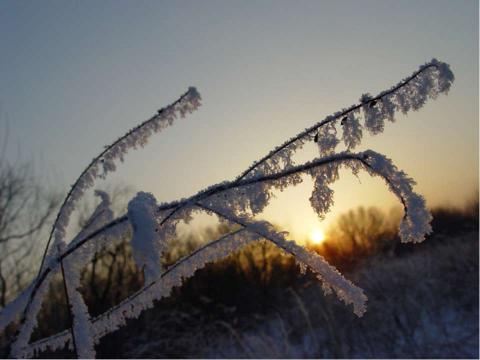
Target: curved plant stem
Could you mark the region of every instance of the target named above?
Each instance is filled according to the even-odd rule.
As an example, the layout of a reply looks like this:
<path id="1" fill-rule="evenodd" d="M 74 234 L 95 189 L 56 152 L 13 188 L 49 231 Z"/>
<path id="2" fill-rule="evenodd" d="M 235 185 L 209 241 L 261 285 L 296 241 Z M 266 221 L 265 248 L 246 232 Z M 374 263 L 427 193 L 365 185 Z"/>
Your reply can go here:
<path id="1" fill-rule="evenodd" d="M 71 307 L 69 298 L 67 285 L 66 281 L 64 268 L 63 263 L 63 259 L 60 263 L 63 283 L 65 296 L 66 298 L 67 312 L 70 323 L 71 328 L 70 328 L 72 339 L 74 352 L 75 352 L 76 357 L 78 357 L 77 345 L 76 344 L 75 333 L 73 321 L 73 317 L 71 313 Z"/>
<path id="2" fill-rule="evenodd" d="M 168 268 L 162 273 L 158 279 L 150 283 L 118 304 L 103 313 L 92 320 L 92 325 L 99 321 L 103 319 L 116 311 L 123 305 L 147 291 L 160 280 L 162 279 L 172 271 L 176 269 L 180 266 L 184 264 L 189 260 L 208 248 L 223 241 L 227 238 L 235 235 L 245 230 L 244 228 L 240 228 L 223 235 L 219 238 L 199 248 L 188 255 L 184 257 Z M 36 341 L 31 345 L 37 346 L 56 338 L 67 335 L 71 331 L 68 329 L 44 339 Z"/>
<path id="3" fill-rule="evenodd" d="M 302 173 L 320 166 L 334 162 L 338 162 L 352 160 L 360 161 L 366 167 L 374 171 L 365 159 L 362 153 L 357 154 L 344 152 L 302 164 L 281 172 L 242 180 L 223 183 L 218 184 L 200 192 L 193 196 L 182 201 L 162 205 L 157 208 L 158 212 L 171 209 L 176 209 L 190 205 L 198 205 L 200 201 L 218 193 L 232 189 L 250 185 L 260 182 L 278 180 L 291 175 Z M 83 239 L 77 242 L 72 246 L 67 248 L 63 253 L 58 256 L 57 261 L 59 262 L 74 252 L 84 244 L 106 231 L 114 227 L 127 221 L 128 217 L 125 215 L 116 219 L 90 234 Z M 58 264 L 58 262 L 55 266 L 46 268 L 36 282 L 27 304 L 27 309 L 36 294 L 40 286 L 47 276 Z M 400 198 L 404 206 L 405 214 L 408 210 L 404 199 Z M 25 312 L 21 320 L 21 325 L 25 320 Z M 383 176 L 381 177 L 391 184 L 388 179 Z"/>
<path id="4" fill-rule="evenodd" d="M 219 184 L 201 192 L 185 200 L 160 206 L 157 210 L 162 211 L 172 209 L 176 209 L 180 206 L 196 206 L 208 212 L 214 213 L 242 227 L 241 228 L 226 234 L 214 241 L 204 245 L 178 261 L 162 273 L 158 279 L 148 284 L 138 291 L 123 301 L 92 320 L 92 325 L 119 310 L 125 303 L 134 299 L 147 291 L 169 273 L 211 246 L 224 240 L 228 237 L 237 234 L 242 231 L 246 230 L 256 232 L 240 219 L 231 217 L 221 212 L 201 203 L 201 201 L 220 192 L 239 187 L 253 184 L 259 182 L 277 180 L 287 176 L 307 171 L 320 166 L 336 161 L 342 161 L 355 160 L 360 162 L 367 168 L 376 173 L 368 163 L 365 158 L 365 154 L 342 153 L 325 158 L 312 161 L 292 168 L 286 171 L 279 173 L 227 183 Z M 99 229 L 63 252 L 58 258 L 60 264 L 63 259 L 71 254 L 85 243 L 93 239 L 100 234 L 109 229 L 128 220 L 127 216 L 122 216 Z M 32 345 L 39 346 L 53 339 L 56 339 L 62 336 L 68 336 L 69 329 L 43 340 L 39 340 Z M 32 292 L 36 292 L 38 288 L 48 274 L 53 268 L 47 267 Z M 270 239 L 263 233 L 255 232 L 260 236 L 274 243 L 285 251 L 291 254 L 290 250 Z M 400 198 L 404 206 L 405 214 L 408 210 L 404 199 Z M 391 184 L 390 180 L 379 174 L 390 186 Z"/>
<path id="5" fill-rule="evenodd" d="M 271 158 L 278 153 L 297 141 L 317 130 L 321 127 L 349 114 L 360 108 L 365 104 L 361 103 L 352 106 L 349 108 L 333 116 L 328 116 L 322 121 L 317 123 L 301 132 L 294 137 L 274 149 L 258 161 L 254 163 L 244 171 L 235 179 L 234 183 L 242 181 L 247 175 L 260 165 Z M 437 68 L 437 65 L 433 64 L 429 64 L 413 73 L 413 74 L 396 86 L 387 91 L 382 92 L 375 97 L 369 100 L 369 102 L 376 101 L 395 92 L 401 88 L 407 85 L 420 74 L 430 68 L 433 67 Z M 183 208 L 185 205 L 180 204 L 164 219 L 163 219 L 160 225 L 161 227 L 172 216 Z"/>
<path id="6" fill-rule="evenodd" d="M 199 202 L 192 204 L 208 212 L 212 212 L 225 219 L 242 227 L 241 228 L 226 234 L 214 241 L 204 245 L 178 261 L 162 273 L 160 277 L 145 286 L 115 306 L 106 311 L 92 320 L 92 325 L 102 320 L 111 315 L 113 315 L 122 308 L 122 306 L 140 296 L 154 286 L 172 271 L 186 263 L 193 257 L 200 254 L 211 246 L 223 241 L 227 238 L 243 231 L 250 231 L 271 242 L 287 253 L 294 255 L 290 249 L 280 244 L 263 232 L 257 231 L 240 219 L 231 217 L 205 205 L 204 205 Z M 65 330 L 46 339 L 40 340 L 32 344 L 34 346 L 39 346 L 51 340 L 66 336 L 65 341 L 68 341 L 68 330 Z"/>
<path id="7" fill-rule="evenodd" d="M 406 86 L 420 74 L 433 67 L 438 68 L 435 61 L 423 66 L 417 71 L 394 87 L 374 97 L 328 117 L 303 131 L 273 150 L 242 172 L 235 180 L 218 184 L 204 190 L 184 200 L 164 204 L 158 207 L 158 211 L 172 210 L 161 222 L 160 226 L 170 220 L 177 213 L 188 206 L 198 206 L 208 211 L 215 211 L 202 205 L 202 201 L 213 195 L 232 189 L 250 185 L 261 182 L 278 180 L 296 174 L 306 172 L 317 167 L 333 162 L 339 162 L 353 160 L 359 161 L 366 167 L 383 178 L 393 189 L 393 185 L 388 178 L 376 172 L 368 163 L 364 153 L 356 154 L 345 152 L 326 157 L 292 167 L 276 173 L 265 175 L 248 176 L 259 166 L 267 161 L 296 142 L 310 136 L 321 127 L 349 114 L 356 111 L 370 102 L 376 101 L 395 92 L 401 88 Z M 79 241 L 70 244 L 62 253 L 58 253 L 53 261 L 45 266 L 45 261 L 52 238 L 58 226 L 59 220 L 75 190 L 84 177 L 109 151 L 126 138 L 156 118 L 169 107 L 174 106 L 183 100 L 189 93 L 188 91 L 170 105 L 161 109 L 158 114 L 143 122 L 108 146 L 84 169 L 67 194 L 63 202 L 52 226 L 33 287 L 26 305 L 23 311 L 19 328 L 23 325 L 30 306 L 40 287 L 50 272 L 60 266 L 63 272 L 63 259 L 74 252 L 87 242 L 104 232 L 128 221 L 127 215 L 123 215 L 100 228 Z M 407 212 L 406 203 L 401 194 L 397 194 L 404 205 L 405 217 Z M 233 221 L 244 227 L 241 222 Z M 71 333 L 74 341 L 74 334 Z"/>
<path id="8" fill-rule="evenodd" d="M 147 124 L 156 119 L 168 108 L 175 106 L 185 99 L 190 92 L 190 89 L 182 95 L 173 103 L 158 110 L 157 114 L 146 120 L 132 129 L 109 145 L 98 155 L 96 156 L 82 172 L 70 189 L 63 201 L 57 214 L 54 222 L 51 228 L 47 242 L 42 257 L 40 266 L 35 279 L 35 285 L 26 306 L 23 311 L 22 316 L 21 324 L 23 324 L 30 305 L 39 287 L 39 283 L 43 281 L 46 275 L 45 271 L 42 277 L 42 271 L 51 241 L 61 215 L 62 214 L 67 203 L 71 197 L 74 191 L 84 176 L 92 167 L 96 163 L 113 148 L 122 141 Z M 18 330 L 14 337 L 15 339 L 18 334 Z"/>
<path id="9" fill-rule="evenodd" d="M 347 109 L 333 116 L 330 116 L 308 128 L 298 134 L 278 147 L 274 149 L 258 161 L 254 163 L 237 177 L 236 181 L 239 181 L 246 177 L 248 174 L 261 164 L 268 160 L 281 151 L 300 139 L 317 130 L 321 127 L 325 125 L 349 114 L 357 110 L 365 104 L 361 103 L 360 104 L 354 105 Z M 369 100 L 369 102 L 376 101 L 383 97 L 391 94 L 405 86 L 421 73 L 432 67 L 438 67 L 434 64 L 429 64 L 414 73 L 398 85 L 387 91 L 381 93 L 375 97 Z"/>
<path id="10" fill-rule="evenodd" d="M 132 129 L 105 148 L 100 154 L 96 156 L 82 172 L 75 182 L 71 187 L 64 200 L 56 216 L 56 218 L 49 234 L 48 240 L 44 251 L 39 269 L 37 275 L 37 279 L 43 267 L 50 243 L 57 225 L 59 219 L 65 207 L 73 192 L 83 177 L 91 168 L 95 164 L 106 154 L 119 143 L 147 124 L 155 119 L 168 108 L 176 105 L 182 101 L 188 94 L 188 90 L 187 92 L 180 96 L 176 101 L 171 104 L 160 109 L 157 114 L 146 120 L 137 126 Z"/>

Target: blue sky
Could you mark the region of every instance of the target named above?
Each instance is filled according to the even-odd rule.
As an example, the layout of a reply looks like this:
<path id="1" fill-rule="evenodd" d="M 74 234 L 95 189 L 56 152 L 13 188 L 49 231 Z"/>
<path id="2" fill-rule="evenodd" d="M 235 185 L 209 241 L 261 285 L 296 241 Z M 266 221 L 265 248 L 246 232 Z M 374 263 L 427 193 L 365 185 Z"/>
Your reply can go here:
<path id="1" fill-rule="evenodd" d="M 371 148 L 389 156 L 418 182 L 417 190 L 425 195 L 429 204 L 461 204 L 478 185 L 478 3 L 474 1 L 425 1 L 89 1 L 1 1 L 0 6 L 0 38 L 2 51 L 0 57 L 0 132 L 8 131 L 8 156 L 11 161 L 31 160 L 40 168 L 39 173 L 60 189 L 73 182 L 85 165 L 107 144 L 194 85 L 201 92 L 204 104 L 198 112 L 156 137 L 148 147 L 132 154 L 111 180 L 153 192 L 161 202 L 188 195 L 212 183 L 232 178 L 273 147 L 329 114 L 357 102 L 363 92 L 377 93 L 410 74 L 421 64 L 435 57 L 450 64 L 457 78 L 450 94 L 430 102 L 419 112 L 400 117 L 379 136 L 364 141 L 362 148 Z M 337 197 L 333 215 L 359 205 L 388 208 L 396 204 L 381 182 L 361 177 L 361 182 L 348 174 L 336 187 Z M 290 230 L 319 225 L 308 206 L 309 182 L 281 196 L 266 213 L 275 221 L 285 223 Z M 315 155 L 313 149 L 306 148 L 305 159 Z"/>

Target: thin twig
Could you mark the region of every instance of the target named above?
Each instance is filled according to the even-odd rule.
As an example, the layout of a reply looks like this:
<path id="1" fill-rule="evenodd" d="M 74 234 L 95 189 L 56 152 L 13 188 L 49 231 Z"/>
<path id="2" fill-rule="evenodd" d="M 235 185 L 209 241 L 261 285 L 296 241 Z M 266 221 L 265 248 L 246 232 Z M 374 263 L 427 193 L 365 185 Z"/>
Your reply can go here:
<path id="1" fill-rule="evenodd" d="M 78 354 L 75 336 L 74 325 L 74 321 L 73 317 L 71 313 L 71 307 L 68 292 L 67 286 L 64 269 L 63 262 L 61 259 L 60 263 L 64 288 L 65 295 L 66 299 L 67 309 L 68 316 L 70 320 L 70 324 L 71 328 L 70 328 L 72 336 L 72 342 L 75 354 L 78 359 Z"/>

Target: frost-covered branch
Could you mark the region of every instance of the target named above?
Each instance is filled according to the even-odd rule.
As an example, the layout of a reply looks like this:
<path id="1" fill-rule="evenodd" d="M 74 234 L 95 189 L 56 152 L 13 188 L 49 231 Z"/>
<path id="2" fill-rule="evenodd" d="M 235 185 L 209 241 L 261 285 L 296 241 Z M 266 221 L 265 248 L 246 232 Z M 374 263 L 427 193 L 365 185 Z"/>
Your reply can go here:
<path id="1" fill-rule="evenodd" d="M 230 209 L 235 205 L 229 204 L 233 200 L 236 204 L 236 194 L 246 193 L 244 189 L 259 184 L 278 181 L 288 183 L 289 179 L 294 181 L 299 174 L 316 174 L 321 177 L 328 172 L 322 169 L 334 166 L 334 171 L 338 173 L 338 167 L 343 164 L 356 172 L 360 169 L 355 164 L 361 164 L 373 175 L 381 176 L 404 205 L 406 215 L 423 214 L 418 219 L 411 216 L 405 216 L 402 222 L 404 230 L 401 234 L 402 241 L 422 241 L 424 237 L 430 230 L 429 226 L 430 216 L 426 209 L 423 198 L 413 192 L 413 181 L 395 167 L 390 160 L 372 151 L 357 153 L 344 152 L 313 160 L 281 172 L 238 181 L 224 182 L 210 187 L 186 199 L 176 202 L 161 205 L 156 208 L 158 212 L 168 211 L 180 207 L 191 206 L 201 201 L 207 201 L 212 205 Z M 113 239 L 126 232 L 129 227 L 128 216 L 123 216 L 89 233 L 82 239 L 80 234 L 75 241 L 71 242 L 64 252 L 42 273 L 31 293 L 32 299 L 36 294 L 37 290 L 50 272 L 58 267 L 58 262 L 73 254 L 85 244 L 101 235 Z M 322 207 L 318 212 L 324 212 L 329 210 Z M 328 187 L 324 186 L 319 190 L 328 191 Z M 3 310 L 0 314 L 0 325 L 3 314 Z M 411 204 L 413 210 L 408 210 Z"/>
<path id="2" fill-rule="evenodd" d="M 326 293 L 331 293 L 332 289 L 336 292 L 337 296 L 347 304 L 352 304 L 354 308 L 354 313 L 361 318 L 366 310 L 366 303 L 367 299 L 362 290 L 346 279 L 321 256 L 318 254 L 298 245 L 293 241 L 286 239 L 284 232 L 277 232 L 271 224 L 265 221 L 258 221 L 245 217 L 239 217 L 233 214 L 204 205 L 199 202 L 197 205 L 208 212 L 213 213 L 231 222 L 242 226 L 249 231 L 254 233 L 270 241 L 287 253 L 293 255 L 297 261 L 311 269 L 323 283 L 323 288 Z"/>
<path id="3" fill-rule="evenodd" d="M 157 203 L 155 197 L 151 194 L 143 192 L 139 192 L 128 204 L 128 216 L 133 228 L 133 236 L 131 242 L 135 261 L 139 268 L 143 269 L 145 277 L 145 283 L 149 283 L 160 275 L 162 269 L 161 258 L 162 254 L 166 248 L 166 242 L 161 239 L 156 228 L 156 207 Z"/>
<path id="4" fill-rule="evenodd" d="M 72 334 L 76 333 L 80 346 L 74 348 L 78 350 L 77 354 L 82 358 L 89 358 L 95 355 L 92 343 L 89 342 L 89 337 L 90 330 L 88 310 L 81 295 L 77 290 L 80 286 L 81 270 L 90 260 L 96 250 L 102 246 L 101 240 L 93 246 L 84 247 L 75 253 L 75 255 L 68 258 L 62 257 L 57 259 L 53 259 L 41 277 L 35 282 L 32 290 L 27 294 L 22 295 L 22 298 L 29 296 L 31 303 L 35 303 L 35 301 L 42 297 L 40 291 L 47 288 L 53 273 L 61 269 L 66 294 L 68 310 L 72 312 L 73 320 Z M 88 220 L 86 225 L 75 238 L 71 241 L 70 245 L 77 244 L 79 240 L 111 221 L 113 217 L 113 213 L 110 207 L 110 200 L 109 195 L 101 191 L 94 192 L 102 200 L 96 208 Z M 40 306 L 24 306 L 25 310 L 20 324 L 26 323 L 33 324 L 30 326 L 21 326 L 19 335 L 12 344 L 11 353 L 13 357 L 22 357 L 20 353 L 27 343 L 36 325 L 36 320 Z M 13 309 L 7 307 L 0 314 L 0 329 L 8 324 L 2 321 L 4 315 L 12 316 L 16 309 L 22 311 L 20 307 Z M 105 232 L 103 241 L 107 241 Z M 65 253 L 63 249 L 58 253 Z M 61 248 L 66 245 L 60 245 Z"/>
<path id="5" fill-rule="evenodd" d="M 293 155 L 297 150 L 301 149 L 306 142 L 314 141 L 318 144 L 320 156 L 332 155 L 340 141 L 337 133 L 336 125 L 339 121 L 343 131 L 342 138 L 348 150 L 355 148 L 361 141 L 363 133 L 359 118 L 363 115 L 365 128 L 372 134 L 376 135 L 383 131 L 385 120 L 394 121 L 396 112 L 400 111 L 406 113 L 411 110 L 418 110 L 423 106 L 428 98 L 436 98 L 439 93 L 448 93 L 455 78 L 448 65 L 433 58 L 431 61 L 423 65 L 414 73 L 389 89 L 384 91 L 373 97 L 368 94 L 363 94 L 360 99 L 360 103 L 349 107 L 325 118 L 274 149 L 258 161 L 254 163 L 237 177 L 235 181 L 239 182 L 246 178 L 254 178 L 262 175 L 278 173 L 294 166 Z M 282 190 L 287 184 L 281 183 L 273 183 L 254 188 L 246 198 L 241 194 L 243 198 L 238 202 L 244 204 L 248 203 L 255 204 L 254 213 L 260 213 L 269 202 L 273 188 Z M 332 202 L 333 192 L 326 198 L 327 202 L 323 207 L 328 210 Z M 180 204 L 170 212 L 172 216 L 185 205 Z M 297 178 L 292 181 L 296 184 L 302 182 L 301 178 Z M 322 183 L 317 181 L 316 186 L 321 187 Z M 163 220 L 168 221 L 169 216 Z M 331 181 L 335 179 L 323 179 Z"/>
<path id="6" fill-rule="evenodd" d="M 78 307 L 73 306 L 70 301 L 70 296 L 72 296 L 69 291 L 66 279 L 65 271 L 62 260 L 60 263 L 62 278 L 64 288 L 64 292 L 66 300 L 68 315 L 71 325 L 71 329 L 70 327 L 71 332 L 73 348 L 76 356 L 83 358 L 93 358 L 90 356 L 81 356 L 81 354 L 78 350 L 75 333 L 76 331 L 73 317 L 72 313 L 74 313 L 79 310 Z M 77 295 L 76 289 L 74 297 Z M 70 271 L 72 269 L 67 269 Z"/>
<path id="7" fill-rule="evenodd" d="M 187 92 L 172 104 L 159 110 L 158 113 L 134 128 L 105 148 L 99 155 L 95 157 L 83 171 L 71 187 L 63 202 L 57 215 L 51 230 L 39 270 L 39 275 L 43 267 L 51 239 L 55 235 L 56 242 L 60 243 L 64 241 L 65 233 L 69 222 L 70 216 L 74 210 L 76 203 L 88 188 L 92 187 L 96 178 L 105 178 L 107 174 L 116 170 L 115 162 L 119 160 L 123 163 L 124 157 L 131 148 L 144 147 L 147 143 L 150 136 L 154 133 L 160 132 L 165 128 L 172 125 L 175 119 L 179 116 L 184 117 L 187 113 L 191 113 L 199 107 L 201 99 L 200 95 L 194 87 L 190 87 Z"/>
<path id="8" fill-rule="evenodd" d="M 391 191 L 395 193 L 406 207 L 404 220 L 405 224 L 405 232 L 401 232 L 402 241 L 422 241 L 424 237 L 430 230 L 429 225 L 430 217 L 422 198 L 413 192 L 411 179 L 393 165 L 389 159 L 372 151 L 367 151 L 359 154 L 343 153 L 306 163 L 279 174 L 274 174 L 262 177 L 262 181 L 273 180 L 294 175 L 300 172 L 317 171 L 323 166 L 327 166 L 333 163 L 343 163 L 350 167 L 356 168 L 352 162 L 361 164 L 373 175 L 378 175 L 385 179 Z M 355 313 L 360 316 L 364 313 L 366 298 L 361 290 L 342 277 L 340 273 L 328 265 L 322 257 L 305 249 L 291 241 L 287 241 L 282 233 L 278 233 L 269 225 L 265 223 L 255 222 L 247 217 L 240 217 L 234 214 L 228 203 L 219 208 L 212 207 L 211 203 L 219 205 L 211 195 L 204 198 L 203 202 L 197 201 L 193 204 L 216 214 L 244 227 L 248 230 L 273 242 L 287 252 L 295 256 L 298 261 L 313 270 L 323 282 L 325 291 L 333 289 L 341 299 L 348 303 L 353 304 Z M 191 258 L 200 259 L 205 259 L 203 254 L 207 249 L 210 256 L 219 251 L 211 247 L 221 244 L 225 239 L 221 238 L 215 242 L 206 245 L 180 261 L 161 275 L 161 279 L 171 271 L 181 265 L 188 266 Z M 148 281 L 146 287 L 126 301 L 135 299 L 153 286 L 159 286 L 156 281 Z M 260 179 L 248 179 L 242 182 L 248 184 L 261 180 Z M 123 322 L 125 318 L 121 317 L 118 321 Z M 153 215 L 150 214 L 144 215 L 148 218 Z M 239 184 L 231 184 L 233 188 Z M 114 327 L 107 332 L 112 331 L 117 328 Z M 237 231 L 230 236 L 241 232 Z M 93 338 L 98 336 L 92 333 Z M 416 217 L 411 216 L 416 213 Z M 147 203 L 151 202 L 147 199 Z"/>
<path id="9" fill-rule="evenodd" d="M 448 64 L 432 59 L 431 61 L 423 65 L 410 76 L 404 79 L 397 84 L 373 97 L 366 94 L 362 95 L 360 103 L 339 111 L 306 129 L 274 149 L 259 160 L 255 162 L 237 177 L 239 181 L 255 171 L 265 171 L 274 164 L 269 165 L 268 161 L 278 156 L 286 165 L 291 163 L 291 155 L 307 141 L 314 139 L 318 141 L 320 137 L 314 135 L 318 129 L 342 118 L 342 125 L 353 124 L 354 115 L 362 108 L 366 118 L 366 126 L 372 133 L 377 133 L 374 129 L 379 127 L 379 123 L 383 123 L 384 118 L 394 122 L 394 111 L 406 113 L 411 109 L 416 110 L 423 106 L 427 98 L 436 98 L 439 93 L 448 93 L 454 80 L 454 76 Z M 347 146 L 352 147 L 352 141 L 347 134 L 344 138 Z M 354 131 L 358 143 L 361 138 L 361 131 Z M 346 132 L 352 131 L 351 126 L 346 126 Z M 377 111 L 378 105 L 381 105 L 381 111 Z M 354 122 L 353 126 L 358 128 L 358 124 Z M 279 163 L 277 158 L 273 163 Z"/>
<path id="10" fill-rule="evenodd" d="M 106 148 L 82 173 L 70 190 L 61 207 L 51 232 L 37 278 L 19 297 L 0 312 L 0 331 L 22 312 L 19 331 L 11 347 L 11 356 L 31 356 L 47 348 L 54 350 L 68 342 L 72 346 L 73 341 L 80 343 L 78 355 L 82 357 L 94 357 L 94 346 L 101 337 L 124 325 L 127 318 L 137 317 L 143 310 L 153 306 L 153 301 L 169 295 L 171 290 L 207 263 L 221 259 L 251 241 L 264 237 L 294 256 L 302 269 L 309 267 L 322 281 L 325 291 L 334 290 L 339 298 L 353 305 L 355 313 L 360 316 L 364 313 L 366 297 L 361 290 L 347 280 L 321 257 L 286 239 L 285 234 L 276 232 L 270 224 L 253 220 L 253 216 L 263 211 L 274 195 L 272 190 L 281 190 L 301 183 L 306 173 L 314 179 L 314 188 L 309 202 L 321 219 L 332 207 L 334 192 L 329 186 L 338 179 L 340 167 L 350 168 L 355 174 L 362 168 L 372 175 L 382 177 L 389 188 L 402 202 L 405 212 L 399 231 L 402 242 L 421 242 L 431 231 L 431 218 L 423 198 L 413 191 L 414 181 L 396 167 L 387 157 L 370 150 L 359 153 L 350 152 L 361 142 L 365 128 L 373 136 L 383 131 L 385 120 L 394 121 L 396 111 L 418 110 L 430 98 L 435 98 L 440 93 L 447 93 L 454 79 L 448 65 L 433 59 L 400 83 L 374 97 L 367 94 L 362 95 L 360 103 L 329 116 L 273 150 L 244 171 L 234 181 L 227 181 L 208 187 L 187 198 L 158 205 L 153 195 L 141 192 L 129 203 L 128 213 L 114 220 L 107 194 L 97 193 L 102 200 L 85 227 L 68 245 L 64 241 L 66 228 L 77 201 L 98 177 L 103 178 L 115 169 L 117 160 L 122 161 L 129 148 L 144 146 L 151 135 L 172 124 L 174 119 L 196 109 L 200 104 L 200 95 L 193 87 L 178 100 L 135 128 Z M 135 263 L 144 273 L 145 283 L 143 288 L 95 319 L 91 319 L 79 290 L 81 269 L 91 260 L 92 255 L 110 241 L 133 229 L 132 246 Z M 161 255 L 176 232 L 176 226 L 181 220 L 188 222 L 197 207 L 243 227 L 197 250 L 163 271 Z M 30 338 L 37 323 L 36 318 L 49 283 L 59 269 L 64 269 L 66 290 L 73 316 L 72 329 L 28 345 Z M 309 140 L 318 144 L 320 158 L 298 165 L 294 163 L 292 155 Z M 342 140 L 348 151 L 336 153 L 336 148 Z M 56 244 L 46 258 L 52 236 Z M 342 127 L 342 137 L 338 135 L 337 124 Z"/>
<path id="11" fill-rule="evenodd" d="M 183 117 L 197 109 L 200 105 L 201 98 L 199 93 L 194 87 L 190 87 L 187 92 L 172 104 L 159 110 L 157 114 L 132 129 L 108 146 L 96 157 L 91 162 L 82 172 L 70 189 L 65 198 L 58 212 L 47 241 L 38 272 L 35 285 L 30 293 L 22 318 L 21 325 L 25 321 L 26 315 L 37 291 L 40 287 L 39 282 L 43 282 L 46 273 L 42 274 L 45 263 L 55 263 L 55 258 L 58 255 L 56 249 L 63 246 L 66 232 L 70 217 L 74 210 L 76 202 L 80 199 L 88 188 L 92 187 L 96 178 L 105 178 L 109 172 L 115 171 L 117 161 L 124 162 L 124 157 L 131 148 L 142 147 L 146 145 L 150 136 L 173 124 L 174 120 L 179 117 Z M 52 237 L 54 241 L 53 251 L 49 258 L 47 255 Z"/>
<path id="12" fill-rule="evenodd" d="M 178 261 L 163 272 L 160 277 L 152 281 L 120 303 L 92 320 L 92 335 L 96 343 L 104 336 L 124 325 L 127 319 L 136 318 L 146 309 L 153 307 L 153 301 L 169 296 L 171 289 L 176 286 L 180 286 L 183 279 L 190 277 L 199 269 L 212 262 L 220 260 L 253 241 L 258 240 L 256 236 L 249 234 L 243 229 L 238 229 L 222 236 L 216 240 L 201 247 Z M 35 342 L 23 348 L 22 357 L 31 357 L 48 349 L 52 351 L 60 349 L 67 343 L 72 347 L 71 331 L 66 330 L 49 337 Z"/>

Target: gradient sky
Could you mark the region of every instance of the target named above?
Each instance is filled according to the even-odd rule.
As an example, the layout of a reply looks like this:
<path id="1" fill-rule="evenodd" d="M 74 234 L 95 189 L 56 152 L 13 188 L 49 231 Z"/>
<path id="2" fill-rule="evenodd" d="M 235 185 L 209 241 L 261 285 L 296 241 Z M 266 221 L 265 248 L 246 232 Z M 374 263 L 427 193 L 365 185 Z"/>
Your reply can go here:
<path id="1" fill-rule="evenodd" d="M 410 74 L 420 65 L 434 57 L 450 64 L 456 78 L 450 94 L 430 102 L 420 111 L 401 116 L 379 136 L 365 138 L 360 150 L 369 148 L 385 154 L 417 181 L 416 191 L 424 194 L 430 207 L 442 204 L 460 205 L 478 189 L 478 1 L 425 1 L 32 1 L 1 1 L 0 6 L 0 133 L 8 132 L 7 156 L 13 161 L 33 160 L 42 176 L 59 189 L 67 189 L 83 168 L 105 145 L 176 98 L 191 85 L 196 86 L 204 99 L 200 110 L 153 139 L 147 148 L 132 153 L 110 181 L 132 185 L 135 189 L 153 192 L 159 201 L 168 201 L 191 194 L 210 184 L 234 177 L 252 162 L 280 143 L 329 114 L 357 102 L 363 92 L 378 93 Z M 380 180 L 361 176 L 359 180 L 345 172 L 341 181 L 335 185 L 336 203 L 332 213 L 321 227 L 325 228 L 337 214 L 360 205 L 389 209 L 397 203 Z M 307 202 L 312 188 L 310 179 L 301 186 L 281 194 L 264 216 L 282 224 L 296 236 L 304 236 L 320 224 Z M 317 155 L 312 145 L 299 158 L 305 160 Z"/>

